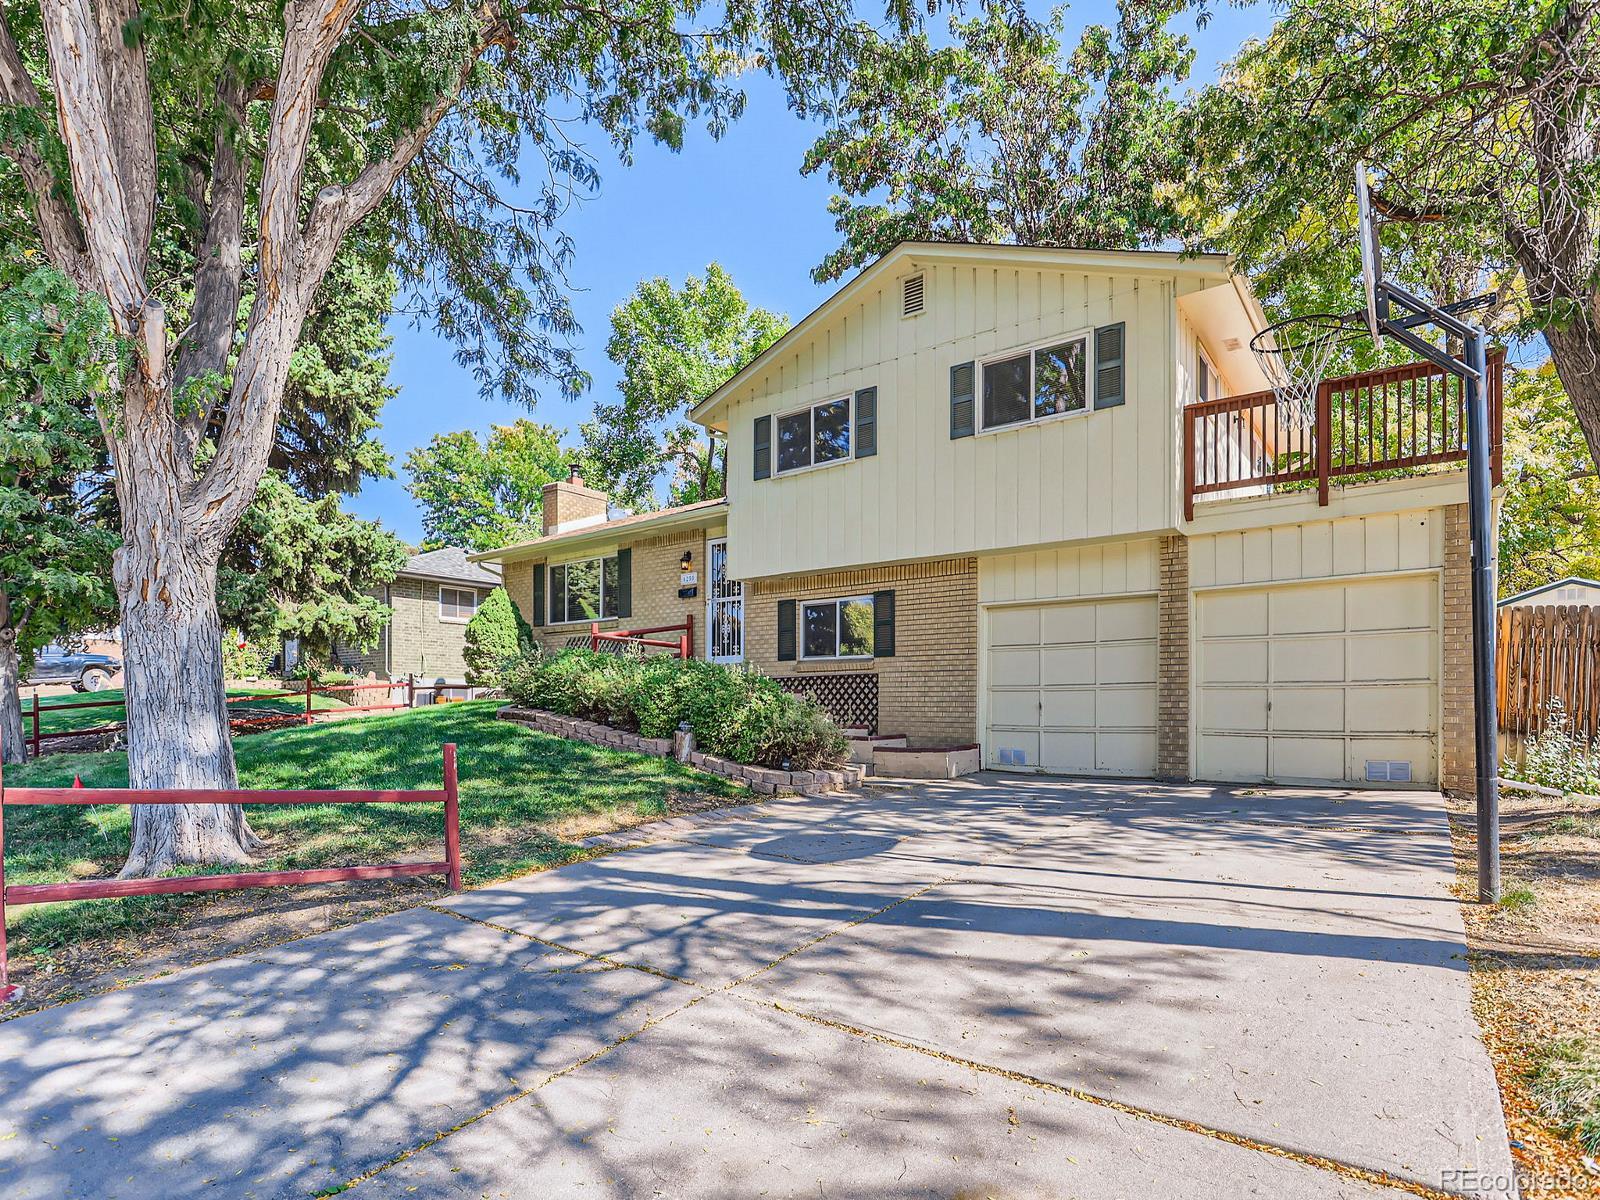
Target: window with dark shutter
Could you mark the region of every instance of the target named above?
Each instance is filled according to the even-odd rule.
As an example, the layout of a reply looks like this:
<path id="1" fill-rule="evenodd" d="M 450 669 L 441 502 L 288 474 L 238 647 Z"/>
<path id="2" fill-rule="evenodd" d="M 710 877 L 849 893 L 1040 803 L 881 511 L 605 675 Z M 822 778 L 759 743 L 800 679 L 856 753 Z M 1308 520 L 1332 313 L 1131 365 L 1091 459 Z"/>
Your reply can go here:
<path id="1" fill-rule="evenodd" d="M 869 387 L 856 391 L 854 412 L 855 424 L 855 457 L 860 458 L 876 455 L 876 387 Z"/>
<path id="2" fill-rule="evenodd" d="M 796 602 L 792 600 L 780 600 L 777 606 L 777 660 L 782 661 L 793 661 L 797 658 L 796 637 Z"/>
<path id="3" fill-rule="evenodd" d="M 754 427 L 754 480 L 763 480 L 771 477 L 771 435 L 772 419 L 769 415 L 755 418 Z"/>
<path id="4" fill-rule="evenodd" d="M 540 563 L 533 569 L 532 605 L 533 611 L 530 624 L 541 627 L 546 624 L 547 607 L 546 598 L 546 587 L 547 569 L 544 563 Z"/>
<path id="5" fill-rule="evenodd" d="M 616 557 L 616 615 L 621 618 L 628 618 L 632 616 L 631 548 L 620 548 Z"/>
<path id="6" fill-rule="evenodd" d="M 975 415 L 974 392 L 975 369 L 973 361 L 951 367 L 951 426 L 950 435 L 952 439 L 974 436 L 975 431 Z"/>
<path id="7" fill-rule="evenodd" d="M 1125 323 L 1118 323 L 1097 328 L 1095 332 L 1095 391 L 1094 408 L 1100 409 L 1123 405 L 1125 400 Z"/>
<path id="8" fill-rule="evenodd" d="M 892 589 L 873 593 L 873 657 L 891 657 L 895 655 L 895 593 Z"/>

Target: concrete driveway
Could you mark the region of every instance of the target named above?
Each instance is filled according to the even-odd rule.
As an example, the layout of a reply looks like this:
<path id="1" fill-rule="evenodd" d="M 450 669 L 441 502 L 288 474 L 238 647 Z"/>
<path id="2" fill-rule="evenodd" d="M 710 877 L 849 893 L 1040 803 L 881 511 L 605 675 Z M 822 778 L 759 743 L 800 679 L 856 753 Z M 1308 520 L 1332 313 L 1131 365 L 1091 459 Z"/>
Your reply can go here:
<path id="1" fill-rule="evenodd" d="M 1492 1072 L 1473 1025 L 1443 804 L 1435 795 L 1248 791 L 985 776 L 858 798 L 770 803 L 648 845 L 0 1024 L 0 1192 L 9 1197 L 303 1197 L 350 1184 L 371 1197 L 728 1196 L 1368 1197 L 1423 1193 L 1510 1194 L 1510 1155 Z"/>

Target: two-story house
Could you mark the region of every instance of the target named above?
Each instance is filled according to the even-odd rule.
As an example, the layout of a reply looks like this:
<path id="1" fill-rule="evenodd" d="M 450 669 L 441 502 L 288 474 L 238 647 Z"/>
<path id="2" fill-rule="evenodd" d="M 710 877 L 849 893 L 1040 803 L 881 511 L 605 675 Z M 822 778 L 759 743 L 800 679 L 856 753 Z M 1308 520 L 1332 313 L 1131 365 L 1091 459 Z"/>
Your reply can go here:
<path id="1" fill-rule="evenodd" d="M 603 514 L 553 540 L 498 552 L 514 600 L 548 623 L 556 590 L 569 588 L 555 552 L 601 545 L 632 556 L 630 593 L 641 590 L 628 539 L 697 538 L 692 552 L 716 545 L 716 599 L 700 591 L 686 613 L 714 621 L 713 604 L 738 605 L 716 652 L 813 692 L 844 721 L 927 745 L 977 744 L 990 768 L 1120 776 L 1472 786 L 1472 729 L 1464 437 L 1459 393 L 1431 367 L 1406 368 L 1323 384 L 1316 415 L 1283 410 L 1248 347 L 1266 321 L 1247 284 L 1222 256 L 906 243 L 868 267 L 692 411 L 693 419 L 728 436 L 727 503 L 607 522 Z M 659 589 L 692 577 L 659 567 Z"/>

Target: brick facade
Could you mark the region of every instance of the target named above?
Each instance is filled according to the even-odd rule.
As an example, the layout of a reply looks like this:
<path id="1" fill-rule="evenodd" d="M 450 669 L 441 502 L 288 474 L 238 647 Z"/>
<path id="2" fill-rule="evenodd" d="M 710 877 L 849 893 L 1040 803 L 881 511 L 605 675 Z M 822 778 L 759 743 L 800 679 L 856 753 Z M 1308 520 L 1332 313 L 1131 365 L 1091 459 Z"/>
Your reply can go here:
<path id="1" fill-rule="evenodd" d="M 759 580 L 746 586 L 746 661 L 770 675 L 788 677 L 844 672 L 870 672 L 878 675 L 880 732 L 905 734 L 913 745 L 967 744 L 977 741 L 978 581 L 976 558 L 965 557 L 852 571 Z M 777 607 L 779 600 L 820 600 L 893 589 L 896 595 L 895 656 L 871 661 L 777 660 Z"/>
<path id="2" fill-rule="evenodd" d="M 548 536 L 575 522 L 604 519 L 608 512 L 608 498 L 606 493 L 584 486 L 581 477 L 574 471 L 568 480 L 548 483 L 543 486 L 541 495 L 542 515 L 542 535 Z"/>
<path id="3" fill-rule="evenodd" d="M 600 621 L 600 629 L 647 628 L 680 624 L 692 615 L 694 622 L 694 656 L 704 657 L 707 574 L 706 541 L 721 534 L 701 528 L 675 531 L 627 543 L 632 549 L 632 614 L 626 618 Z M 534 615 L 532 603 L 534 572 L 545 569 L 545 560 L 521 560 L 504 564 L 505 587 L 525 618 L 532 624 Z M 566 647 L 570 640 L 588 634 L 589 621 L 534 627 L 535 639 L 548 651 Z M 694 556 L 692 569 L 699 577 L 696 597 L 679 598 L 682 554 L 687 550 Z"/>
<path id="4" fill-rule="evenodd" d="M 1191 678 L 1191 602 L 1188 540 L 1181 535 L 1162 537 L 1159 549 L 1158 680 L 1157 775 L 1164 779 L 1182 780 L 1190 778 Z"/>
<path id="5" fill-rule="evenodd" d="M 1444 507 L 1444 555 L 1442 575 L 1442 673 L 1440 689 L 1441 723 L 1441 788 L 1459 795 L 1475 795 L 1476 760 L 1474 714 L 1470 522 L 1466 503 Z"/>

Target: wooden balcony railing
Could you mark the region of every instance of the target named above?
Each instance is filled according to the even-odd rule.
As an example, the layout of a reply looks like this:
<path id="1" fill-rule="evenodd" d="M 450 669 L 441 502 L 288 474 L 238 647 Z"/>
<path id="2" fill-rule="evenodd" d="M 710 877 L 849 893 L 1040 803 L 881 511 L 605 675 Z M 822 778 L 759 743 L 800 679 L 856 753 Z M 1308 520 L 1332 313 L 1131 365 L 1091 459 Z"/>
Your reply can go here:
<path id="1" fill-rule="evenodd" d="M 1185 518 L 1192 519 L 1197 498 L 1317 488 L 1320 505 L 1327 505 L 1332 480 L 1377 479 L 1413 474 L 1467 460 L 1466 415 L 1462 382 L 1433 364 L 1420 362 L 1321 381 L 1313 423 L 1288 419 L 1270 391 L 1190 404 L 1183 409 Z M 1503 377 L 1505 351 L 1496 349 L 1488 359 L 1491 472 L 1497 485 L 1502 479 Z"/>

